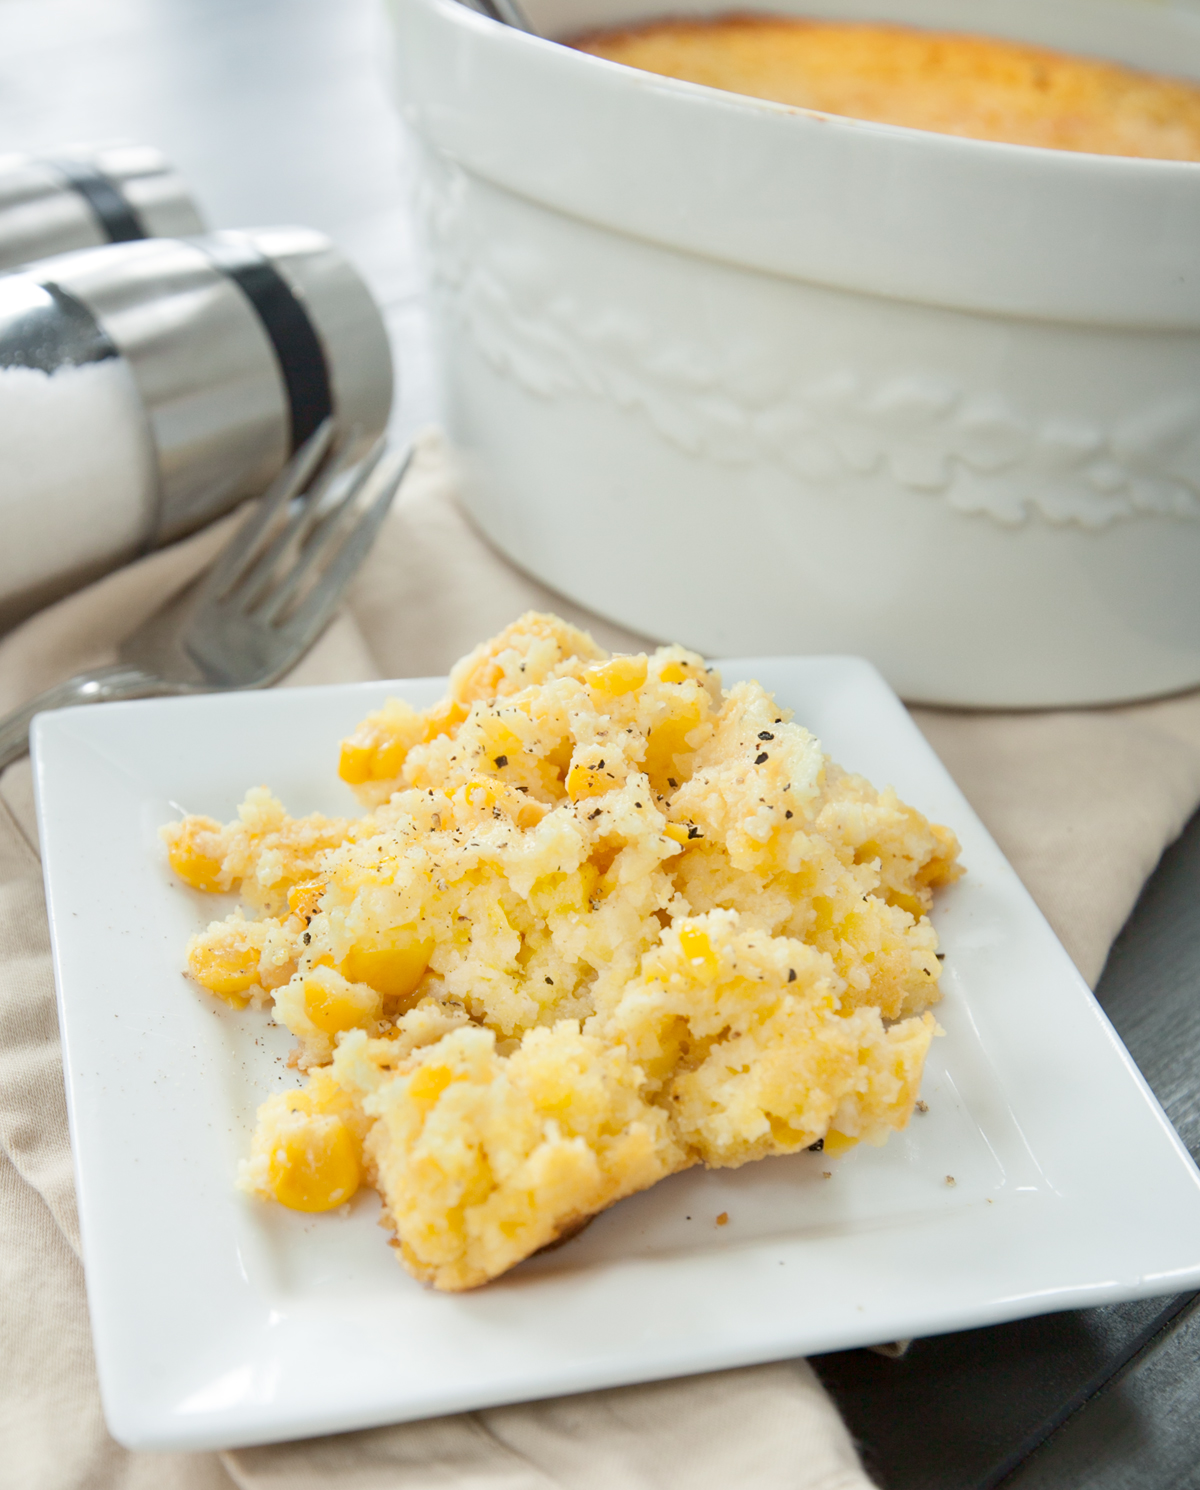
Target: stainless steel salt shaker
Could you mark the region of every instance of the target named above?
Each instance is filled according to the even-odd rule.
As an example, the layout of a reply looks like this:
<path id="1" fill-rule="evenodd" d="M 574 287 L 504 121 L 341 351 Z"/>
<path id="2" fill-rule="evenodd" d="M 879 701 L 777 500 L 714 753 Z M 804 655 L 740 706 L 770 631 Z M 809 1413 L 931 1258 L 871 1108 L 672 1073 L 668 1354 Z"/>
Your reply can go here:
<path id="1" fill-rule="evenodd" d="M 50 155 L 9 154 L 0 156 L 0 271 L 66 251 L 150 237 L 180 237 L 204 232 L 205 224 L 183 179 L 158 150 L 138 143 L 72 146 Z"/>
<path id="2" fill-rule="evenodd" d="M 140 551 L 175 540 L 263 490 L 291 454 L 327 415 L 364 449 L 384 430 L 392 402 L 392 363 L 382 316 L 358 274 L 326 236 L 310 229 L 285 227 L 123 243 L 59 255 L 0 278 L 0 531 L 0 626 L 9 623 Z"/>

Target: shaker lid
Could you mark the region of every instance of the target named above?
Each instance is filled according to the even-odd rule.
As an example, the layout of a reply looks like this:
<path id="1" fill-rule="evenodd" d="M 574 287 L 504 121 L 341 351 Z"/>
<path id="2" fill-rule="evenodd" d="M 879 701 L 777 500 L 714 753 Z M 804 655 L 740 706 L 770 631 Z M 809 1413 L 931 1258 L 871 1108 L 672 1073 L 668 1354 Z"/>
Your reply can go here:
<path id="1" fill-rule="evenodd" d="M 71 165 L 91 167 L 115 188 L 142 229 L 141 237 L 183 237 L 204 232 L 206 226 L 184 179 L 160 151 L 150 146 L 130 143 L 115 144 L 64 150 L 57 155 L 55 162 L 65 173 Z"/>
<path id="2" fill-rule="evenodd" d="M 78 145 L 44 157 L 19 154 L 0 156 L 0 271 L 59 253 L 103 244 L 160 236 L 184 236 L 204 231 L 204 224 L 184 181 L 159 151 L 141 144 Z"/>

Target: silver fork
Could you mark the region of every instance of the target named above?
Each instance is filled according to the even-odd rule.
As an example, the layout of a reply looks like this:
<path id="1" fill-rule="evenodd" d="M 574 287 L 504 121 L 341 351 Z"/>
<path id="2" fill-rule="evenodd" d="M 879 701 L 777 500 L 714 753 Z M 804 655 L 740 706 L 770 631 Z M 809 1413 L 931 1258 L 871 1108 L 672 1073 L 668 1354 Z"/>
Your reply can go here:
<path id="1" fill-rule="evenodd" d="M 461 2 L 494 20 L 532 35 L 539 35 L 524 12 L 519 0 L 461 0 Z"/>
<path id="2" fill-rule="evenodd" d="M 412 456 L 383 460 L 385 446 L 381 440 L 350 475 L 345 443 L 335 443 L 331 419 L 325 421 L 298 451 L 207 571 L 132 632 L 118 647 L 118 663 L 79 674 L 46 691 L 0 722 L 0 769 L 27 752 L 30 722 L 38 712 L 65 706 L 146 697 L 265 687 L 279 679 L 309 648 L 325 628 L 348 583 L 368 553 Z"/>

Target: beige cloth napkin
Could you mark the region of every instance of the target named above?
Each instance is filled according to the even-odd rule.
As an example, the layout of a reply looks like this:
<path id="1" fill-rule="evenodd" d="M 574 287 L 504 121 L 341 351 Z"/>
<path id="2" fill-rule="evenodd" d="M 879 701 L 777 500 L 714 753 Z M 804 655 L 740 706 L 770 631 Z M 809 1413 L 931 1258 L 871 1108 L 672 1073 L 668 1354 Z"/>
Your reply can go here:
<path id="1" fill-rule="evenodd" d="M 29 765 L 22 761 L 0 780 L 0 1487 L 157 1490 L 528 1490 L 861 1490 L 869 1484 L 838 1415 L 806 1362 L 797 1361 L 516 1406 L 298 1443 L 212 1455 L 129 1453 L 108 1438 L 99 1406 L 86 1312 Z M 918 721 L 1038 900 L 1088 980 L 1093 981 L 1147 874 L 1200 800 L 1200 693 L 1135 708 L 1019 715 L 917 711 Z M 436 437 L 429 438 L 342 616 L 287 681 L 292 684 L 442 673 L 464 651 L 530 606 L 553 609 L 589 627 L 604 645 L 629 648 L 641 640 L 580 611 L 512 568 L 479 538 L 455 506 L 452 473 Z M 110 660 L 115 642 L 198 570 L 223 541 L 229 524 L 131 566 L 36 616 L 0 643 L 0 713 L 89 663 Z"/>

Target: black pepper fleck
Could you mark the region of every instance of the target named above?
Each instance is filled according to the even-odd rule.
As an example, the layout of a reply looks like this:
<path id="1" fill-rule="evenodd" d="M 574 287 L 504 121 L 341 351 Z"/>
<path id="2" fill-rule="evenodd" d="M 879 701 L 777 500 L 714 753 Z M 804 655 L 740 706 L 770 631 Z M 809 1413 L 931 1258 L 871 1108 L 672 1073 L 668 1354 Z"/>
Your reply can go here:
<path id="1" fill-rule="evenodd" d="M 505 753 L 494 758 L 495 764 L 497 768 L 504 768 L 508 763 L 508 758 Z"/>
<path id="2" fill-rule="evenodd" d="M 754 764 L 759 765 L 765 762 L 769 759 L 768 753 L 764 751 L 759 753 L 755 760 Z"/>
<path id="3" fill-rule="evenodd" d="M 764 731 L 759 732 L 758 739 L 764 741 L 770 741 L 774 739 L 774 736 L 772 732 L 764 730 Z"/>
<path id="4" fill-rule="evenodd" d="M 790 983 L 796 981 L 797 974 L 794 969 L 789 968 L 787 981 Z"/>
<path id="5" fill-rule="evenodd" d="M 785 818 L 790 820 L 793 816 L 792 810 L 788 809 L 785 812 Z"/>

